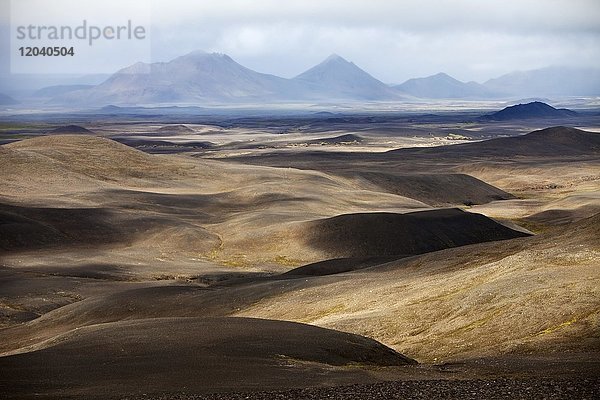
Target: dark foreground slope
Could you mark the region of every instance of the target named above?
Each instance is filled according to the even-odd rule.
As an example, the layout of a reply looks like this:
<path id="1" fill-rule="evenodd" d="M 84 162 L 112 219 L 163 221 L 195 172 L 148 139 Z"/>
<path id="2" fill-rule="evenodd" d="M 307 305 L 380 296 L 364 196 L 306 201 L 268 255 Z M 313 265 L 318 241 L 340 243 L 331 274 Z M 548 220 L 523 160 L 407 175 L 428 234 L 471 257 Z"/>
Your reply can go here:
<path id="1" fill-rule="evenodd" d="M 83 328 L 56 339 L 52 345 L 41 350 L 0 358 L 0 391 L 10 398 L 39 397 L 36 393 L 44 393 L 45 397 L 75 396 L 105 398 L 118 393 L 119 396 L 182 391 L 190 391 L 195 393 L 238 390 L 251 390 L 256 388 L 299 387 L 336 382 L 369 381 L 368 376 L 357 369 L 349 370 L 340 367 L 350 364 L 385 366 L 409 365 L 416 362 L 371 339 L 359 336 L 297 323 L 243 318 L 161 318 L 102 324 Z"/>

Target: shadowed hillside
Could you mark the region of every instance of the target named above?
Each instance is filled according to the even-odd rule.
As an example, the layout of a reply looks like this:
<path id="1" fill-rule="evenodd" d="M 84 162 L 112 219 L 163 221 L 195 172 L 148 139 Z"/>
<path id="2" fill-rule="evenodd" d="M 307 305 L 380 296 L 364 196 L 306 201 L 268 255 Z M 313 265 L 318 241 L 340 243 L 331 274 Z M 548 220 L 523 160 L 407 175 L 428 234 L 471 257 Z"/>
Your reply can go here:
<path id="1" fill-rule="evenodd" d="M 15 397 L 42 391 L 47 395 L 71 395 L 99 397 L 110 395 L 117 391 L 122 395 L 157 393 L 185 389 L 197 392 L 210 392 L 220 389 L 254 389 L 259 381 L 262 388 L 271 388 L 322 384 L 331 380 L 338 383 L 369 380 L 365 373 L 337 367 L 355 363 L 383 366 L 414 364 L 414 361 L 371 339 L 297 323 L 241 318 L 161 318 L 146 320 L 126 321 L 89 327 L 65 335 L 37 351 L 0 358 L 0 369 L 5 371 L 0 378 L 0 390 L 7 390 Z M 311 363 L 311 367 L 303 367 L 302 363 Z"/>
<path id="2" fill-rule="evenodd" d="M 332 258 L 346 257 L 405 256 L 420 254 L 463 245 L 496 240 L 503 240 L 526 236 L 524 233 L 515 231 L 499 224 L 481 215 L 463 212 L 457 209 L 442 209 L 444 210 L 427 211 L 399 214 L 380 213 L 343 215 L 323 220 L 309 222 L 302 225 L 298 234 L 310 245 L 326 252 Z"/>
<path id="3" fill-rule="evenodd" d="M 600 134 L 562 126 L 558 126 L 535 131 L 525 135 L 492 139 L 475 143 L 457 144 L 458 145 L 421 149 L 407 149 L 393 150 L 387 154 L 434 155 L 453 157 L 502 157 L 525 156 L 570 156 L 600 154 Z"/>
<path id="4" fill-rule="evenodd" d="M 183 122 L 216 144 L 195 154 L 147 154 L 111 140 L 87 135 L 54 135 L 0 145 L 0 393 L 15 398 L 187 398 L 216 392 L 264 390 L 409 379 L 485 379 L 498 376 L 585 377 L 596 375 L 599 331 L 599 170 L 600 135 L 566 127 L 547 128 L 524 135 L 441 147 L 422 147 L 382 152 L 409 143 L 427 146 L 448 142 L 439 137 L 399 139 L 393 124 L 370 121 L 377 134 L 356 127 L 314 131 L 307 135 L 278 126 L 264 133 L 265 127 L 239 128 L 234 121 L 232 127 L 204 121 Z M 102 124 L 102 133 L 132 140 L 163 132 L 157 122 L 142 124 Z M 311 152 L 303 148 L 322 139 L 330 145 L 356 143 L 332 152 L 325 145 Z M 175 118 L 165 125 L 187 137 L 191 132 Z M 275 135 L 281 147 L 265 147 Z M 226 147 L 220 135 L 240 146 Z M 351 399 L 353 391 L 341 391 Z"/>
<path id="5" fill-rule="evenodd" d="M 442 173 L 434 174 L 405 174 L 378 172 L 362 172 L 357 175 L 371 182 L 386 191 L 392 193 L 415 199 L 434 206 L 439 206 L 457 204 L 471 205 L 476 204 L 482 204 L 497 200 L 505 200 L 514 198 L 514 196 L 471 176 L 464 174 L 446 174 Z"/>

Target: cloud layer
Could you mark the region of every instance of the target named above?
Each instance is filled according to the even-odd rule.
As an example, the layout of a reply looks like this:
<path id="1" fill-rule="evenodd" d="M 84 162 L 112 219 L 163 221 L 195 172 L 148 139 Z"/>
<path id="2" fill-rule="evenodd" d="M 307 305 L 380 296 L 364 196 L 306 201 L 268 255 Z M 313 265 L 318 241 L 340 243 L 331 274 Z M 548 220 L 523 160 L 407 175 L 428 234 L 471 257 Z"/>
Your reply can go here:
<path id="1" fill-rule="evenodd" d="M 164 2 L 155 0 L 153 4 L 154 40 L 155 57 L 167 59 L 194 49 L 228 53 L 244 64 L 259 71 L 292 77 L 334 52 L 348 58 L 386 82 L 399 82 L 410 77 L 427 75 L 443 71 L 465 80 L 482 80 L 515 70 L 536 68 L 551 65 L 571 65 L 596 66 L 600 63 L 600 2 L 593 0 L 414 0 L 400 1 L 378 0 L 314 0 L 294 1 L 262 0 L 231 0 L 218 2 L 179 0 Z"/>
<path id="2" fill-rule="evenodd" d="M 125 0 L 127 13 L 150 9 L 152 17 L 152 60 L 165 61 L 197 49 L 227 53 L 239 62 L 258 71 L 290 77 L 300 73 L 335 52 L 350 60 L 385 82 L 398 83 L 408 78 L 429 75 L 442 71 L 461 79 L 482 81 L 514 70 L 524 70 L 553 65 L 592 66 L 600 64 L 600 1 L 594 0 L 368 0 L 222 0 L 218 1 L 172 0 Z M 98 20 L 111 17 L 116 10 L 98 11 L 96 6 L 94 15 Z M 115 54 L 113 62 L 118 67 L 120 54 Z"/>

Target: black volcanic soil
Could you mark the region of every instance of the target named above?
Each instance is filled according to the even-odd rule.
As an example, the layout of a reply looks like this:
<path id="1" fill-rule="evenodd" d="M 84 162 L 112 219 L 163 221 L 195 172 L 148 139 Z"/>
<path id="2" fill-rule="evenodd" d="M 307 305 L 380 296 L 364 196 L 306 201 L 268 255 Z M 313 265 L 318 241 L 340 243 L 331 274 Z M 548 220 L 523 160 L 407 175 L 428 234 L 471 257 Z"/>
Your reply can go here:
<path id="1" fill-rule="evenodd" d="M 529 379 L 457 380 L 453 381 L 443 380 L 400 381 L 363 385 L 355 385 L 339 387 L 297 389 L 277 392 L 215 394 L 206 396 L 179 394 L 131 398 L 129 399 L 182 400 L 237 400 L 248 399 L 261 400 L 265 399 L 292 400 L 319 400 L 323 399 L 340 400 L 377 400 L 400 399 L 433 400 L 459 399 L 464 400 L 503 400 L 510 399 L 533 400 L 545 399 L 550 400 L 590 400 L 598 398 L 600 394 L 600 378 L 576 379 Z"/>
<path id="2" fill-rule="evenodd" d="M 126 145 L 151 154 L 168 154 L 189 152 L 193 151 L 197 151 L 214 147 L 213 143 L 206 141 L 197 141 L 175 142 L 164 140 L 150 140 L 139 138 L 114 137 L 113 140 Z"/>
<path id="3" fill-rule="evenodd" d="M 92 134 L 94 133 L 90 130 L 86 128 L 76 125 L 65 125 L 67 126 L 63 126 L 53 129 L 47 133 L 51 135 L 56 134 Z"/>
<path id="4" fill-rule="evenodd" d="M 373 171 L 353 174 L 373 183 L 385 191 L 418 200 L 430 205 L 437 206 L 456 204 L 470 205 L 487 203 L 491 201 L 512 199 L 515 197 L 508 193 L 469 175 L 463 174 L 400 174 Z"/>
<path id="5" fill-rule="evenodd" d="M 421 174 L 425 172 L 438 173 L 447 173 L 457 165 L 464 165 L 470 162 L 505 162 L 509 159 L 516 161 L 515 157 L 531 157 L 528 162 L 541 162 L 543 157 L 553 161 L 573 157 L 596 157 L 600 152 L 600 133 L 590 132 L 563 126 L 556 126 L 539 130 L 523 135 L 497 138 L 478 142 L 459 144 L 448 146 L 404 148 L 389 151 L 385 153 L 356 153 L 307 151 L 300 154 L 280 153 L 276 152 L 230 158 L 230 159 L 250 164 L 318 170 L 348 176 L 356 175 L 356 171 L 377 173 L 394 168 L 402 171 L 401 175 Z M 442 192 L 447 189 L 442 187 Z"/>
<path id="6" fill-rule="evenodd" d="M 335 274 L 358 270 L 375 266 L 397 259 L 397 257 L 365 257 L 363 258 L 339 258 L 326 260 L 305 265 L 291 270 L 279 276 L 283 277 L 316 276 L 322 276 Z"/>
<path id="7" fill-rule="evenodd" d="M 418 148 L 394 150 L 386 154 L 391 155 L 434 155 L 448 157 L 490 157 L 499 158 L 519 156 L 544 157 L 590 155 L 600 153 L 600 133 L 583 131 L 575 128 L 560 126 L 533 131 L 525 135 L 492 139 L 480 142 L 454 145 L 435 148 Z"/>
<path id="8" fill-rule="evenodd" d="M 409 256 L 465 245 L 490 241 L 511 239 L 530 235 L 508 228 L 483 215 L 464 212 L 458 209 L 440 209 L 402 214 L 386 213 L 371 213 L 349 214 L 305 223 L 301 229 L 300 236 L 313 247 L 324 250 L 333 258 Z"/>
<path id="9" fill-rule="evenodd" d="M 10 191 L 0 202 L 0 248 L 12 254 L 0 257 L 0 308 L 14 314 L 17 324 L 0 330 L 0 397 L 5 398 L 281 398 L 332 399 L 443 398 L 598 398 L 597 319 L 592 318 L 597 309 L 594 284 L 600 215 L 565 226 L 560 236 L 556 231 L 516 240 L 499 240 L 527 236 L 481 215 L 450 209 L 404 214 L 336 209 L 334 218 L 302 213 L 313 195 L 340 202 L 331 192 L 312 192 L 316 186 L 337 184 L 335 180 L 303 175 L 307 197 L 290 196 L 278 171 L 246 170 L 237 184 L 195 193 L 193 184 L 211 185 L 213 179 L 230 180 L 235 170 L 225 164 L 198 167 L 202 171 L 175 188 L 160 186 L 183 175 L 191 166 L 174 158 L 147 155 L 117 143 L 87 135 L 51 136 L 0 147 L 0 164 Z M 298 228 L 295 236 L 339 259 L 303 266 L 289 274 L 252 279 L 252 270 L 231 263 L 230 273 L 250 276 L 248 280 L 213 286 L 200 284 L 205 260 L 197 259 L 222 245 L 221 237 L 196 224 L 234 223 L 224 234 L 246 230 L 254 221 L 274 219 L 294 213 L 302 216 L 282 229 Z M 361 169 L 374 160 L 389 164 L 386 172 L 396 173 L 395 166 L 422 158 L 443 169 L 488 154 L 502 166 L 513 155 L 574 156 L 599 154 L 598 135 L 561 126 L 495 142 L 365 155 L 316 154 L 343 172 Z M 483 203 L 505 195 L 480 181 L 459 177 L 412 179 L 415 166 L 403 189 L 426 198 L 429 184 L 447 193 L 430 201 L 468 203 L 478 196 Z M 75 177 L 100 193 L 49 192 L 52 196 L 28 199 L 19 190 L 35 191 L 66 176 Z M 146 256 L 158 272 L 184 276 L 158 286 L 151 277 L 135 278 Z M 504 354 L 504 366 L 489 360 L 467 364 L 465 358 Z M 237 196 L 229 191 L 253 178 L 260 182 Z M 328 329 L 273 319 L 318 323 L 333 321 Z M 302 208 L 275 208 L 290 199 L 300 199 Z M 396 328 L 393 323 L 417 317 L 420 324 Z M 548 357 L 540 361 L 518 361 L 522 354 Z M 428 364 L 417 365 L 382 343 Z M 299 154 L 297 159 L 314 170 L 313 158 Z M 150 253 L 153 248 L 166 244 L 174 253 Z M 372 210 L 396 210 L 371 199 Z M 254 219 L 234 219 L 251 207 Z M 96 281 L 93 289 L 78 290 L 83 281 Z M 348 190 L 350 200 L 360 205 L 363 197 Z M 193 249 L 189 260 L 170 258 Z M 564 360 L 575 351 L 587 352 L 572 361 Z M 92 259 L 92 251 L 107 247 L 108 251 Z M 393 179 L 386 192 L 403 187 Z M 385 264 L 389 259 L 431 252 Z M 370 179 L 369 185 L 383 187 L 388 183 Z M 182 262 L 191 262 L 194 269 L 179 269 Z M 55 202 L 73 196 L 78 203 Z M 393 206 L 402 209 L 402 198 L 396 198 Z M 101 194 L 105 200 L 96 205 L 92 200 Z M 379 172 L 377 163 L 365 170 Z M 42 306 L 30 307 L 25 302 L 34 301 Z M 463 184 L 465 193 L 453 193 Z M 357 273 L 338 274 L 367 267 Z M 373 178 L 357 174 L 357 180 Z M 438 364 L 438 358 L 453 364 Z M 47 182 L 34 181 L 41 175 Z"/>
<path id="10" fill-rule="evenodd" d="M 43 397 L 58 397 L 72 395 L 103 398 L 119 393 L 120 396 L 170 392 L 184 389 L 198 393 L 233 389 L 246 390 L 314 385 L 336 382 L 369 381 L 367 374 L 357 369 L 342 369 L 344 365 L 354 364 L 378 366 L 398 366 L 416 364 L 416 362 L 371 339 L 355 335 L 298 323 L 248 318 L 160 318 L 95 325 L 79 329 L 53 340 L 49 347 L 28 353 L 0 357 L 0 391 L 10 398 L 39 397 L 36 393 L 44 393 Z"/>

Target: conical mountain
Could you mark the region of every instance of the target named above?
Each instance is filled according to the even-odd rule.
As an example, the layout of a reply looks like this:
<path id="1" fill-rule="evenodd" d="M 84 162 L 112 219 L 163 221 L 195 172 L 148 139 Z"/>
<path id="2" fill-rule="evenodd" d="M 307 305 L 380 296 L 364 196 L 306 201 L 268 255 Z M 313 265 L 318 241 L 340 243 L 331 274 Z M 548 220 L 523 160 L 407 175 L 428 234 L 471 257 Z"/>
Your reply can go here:
<path id="1" fill-rule="evenodd" d="M 335 54 L 332 54 L 322 62 L 292 79 L 310 88 L 313 95 L 325 98 L 336 99 L 377 100 L 395 100 L 402 99 L 402 95 L 398 92 L 372 76 L 354 64 Z"/>

